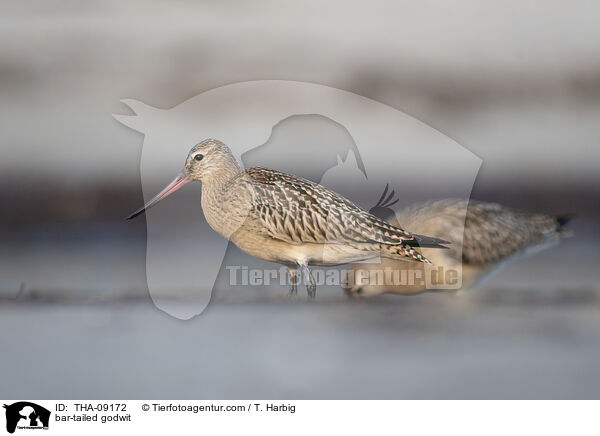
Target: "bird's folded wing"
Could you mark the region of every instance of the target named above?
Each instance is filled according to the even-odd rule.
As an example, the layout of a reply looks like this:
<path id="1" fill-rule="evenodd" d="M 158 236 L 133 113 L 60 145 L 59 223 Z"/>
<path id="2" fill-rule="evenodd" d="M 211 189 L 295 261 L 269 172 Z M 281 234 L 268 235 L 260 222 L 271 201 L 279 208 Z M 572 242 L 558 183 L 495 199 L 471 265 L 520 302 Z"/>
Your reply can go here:
<path id="1" fill-rule="evenodd" d="M 518 211 L 492 203 L 486 203 L 470 201 L 465 221 L 465 228 L 462 254 L 463 262 L 467 264 L 487 264 L 499 261 L 515 254 L 527 247 L 545 243 L 557 238 L 557 224 L 555 218 L 547 215 L 530 213 Z"/>
<path id="2" fill-rule="evenodd" d="M 306 180 L 273 170 L 255 167 L 245 170 L 253 180 L 254 198 L 253 205 L 249 216 L 264 235 L 275 239 L 297 244 L 309 242 L 316 243 L 374 243 L 394 245 L 417 245 L 418 241 L 409 233 L 382 220 L 364 211 L 345 198 L 322 186 Z"/>

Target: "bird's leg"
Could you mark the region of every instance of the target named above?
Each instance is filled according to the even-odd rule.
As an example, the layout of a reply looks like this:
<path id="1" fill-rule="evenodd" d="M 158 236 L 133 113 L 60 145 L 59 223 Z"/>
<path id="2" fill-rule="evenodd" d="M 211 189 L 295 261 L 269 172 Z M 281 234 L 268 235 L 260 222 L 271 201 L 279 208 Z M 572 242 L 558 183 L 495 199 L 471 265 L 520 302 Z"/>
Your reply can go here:
<path id="1" fill-rule="evenodd" d="M 316 285 L 313 278 L 307 265 L 303 265 L 304 277 L 305 275 L 306 288 L 308 296 L 311 299 L 316 297 Z"/>
<path id="2" fill-rule="evenodd" d="M 291 287 L 290 288 L 289 295 L 292 296 L 296 296 L 297 294 L 297 267 L 289 267 L 289 274 Z"/>

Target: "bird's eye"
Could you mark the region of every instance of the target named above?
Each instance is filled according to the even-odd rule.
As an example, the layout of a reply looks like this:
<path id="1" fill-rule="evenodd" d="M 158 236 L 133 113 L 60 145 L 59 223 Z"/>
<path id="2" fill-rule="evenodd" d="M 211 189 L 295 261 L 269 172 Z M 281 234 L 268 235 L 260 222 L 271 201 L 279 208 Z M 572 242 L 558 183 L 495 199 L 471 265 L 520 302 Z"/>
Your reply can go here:
<path id="1" fill-rule="evenodd" d="M 194 156 L 194 158 L 196 161 L 200 161 L 202 160 L 204 156 L 202 154 L 198 154 Z"/>

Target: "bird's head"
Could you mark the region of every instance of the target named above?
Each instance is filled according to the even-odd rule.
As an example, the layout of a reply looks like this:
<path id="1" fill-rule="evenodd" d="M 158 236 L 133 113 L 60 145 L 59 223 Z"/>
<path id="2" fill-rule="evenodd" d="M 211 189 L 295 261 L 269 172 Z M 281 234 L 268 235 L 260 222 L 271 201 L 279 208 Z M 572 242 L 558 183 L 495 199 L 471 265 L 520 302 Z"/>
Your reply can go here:
<path id="1" fill-rule="evenodd" d="M 156 204 L 191 181 L 197 181 L 206 182 L 211 180 L 229 177 L 239 171 L 239 167 L 229 148 L 225 144 L 218 140 L 214 139 L 206 139 L 194 146 L 189 152 L 182 172 L 169 184 L 160 192 L 143 206 L 128 217 L 127 219 L 131 219 L 143 213 L 148 209 Z"/>
<path id="2" fill-rule="evenodd" d="M 233 168 L 239 170 L 237 163 L 230 150 L 225 144 L 218 140 L 214 139 L 206 139 L 193 147 L 190 151 L 187 157 L 182 174 L 190 180 L 201 181 L 205 181 L 212 177 L 231 170 Z"/>

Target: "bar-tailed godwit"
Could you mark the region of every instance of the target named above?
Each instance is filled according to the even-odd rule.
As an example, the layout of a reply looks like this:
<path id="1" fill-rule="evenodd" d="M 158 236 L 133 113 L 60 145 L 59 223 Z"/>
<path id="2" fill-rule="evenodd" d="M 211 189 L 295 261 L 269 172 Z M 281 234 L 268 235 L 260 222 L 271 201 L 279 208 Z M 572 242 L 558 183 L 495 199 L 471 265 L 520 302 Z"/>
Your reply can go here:
<path id="1" fill-rule="evenodd" d="M 308 269 L 309 265 L 333 266 L 381 256 L 393 259 L 430 263 L 419 251 L 419 247 L 444 248 L 445 240 L 409 233 L 361 209 L 350 201 L 325 187 L 307 180 L 271 169 L 256 167 L 242 170 L 227 146 L 218 140 L 207 139 L 194 146 L 188 154 L 183 170 L 167 187 L 129 217 L 134 218 L 189 182 L 198 181 L 202 182 L 201 202 L 203 213 L 211 228 L 249 254 L 259 258 L 289 266 L 291 282 L 290 294 L 296 294 L 296 276 L 298 268 L 303 269 L 309 297 L 316 296 L 316 286 Z"/>
<path id="2" fill-rule="evenodd" d="M 391 221 L 394 225 L 400 225 L 412 232 L 424 232 L 433 236 L 442 236 L 451 242 L 450 250 L 423 250 L 437 268 L 441 267 L 447 271 L 451 270 L 460 271 L 462 275 L 462 289 L 472 286 L 511 260 L 541 250 L 554 244 L 569 233 L 565 228 L 568 218 L 520 211 L 496 204 L 470 200 L 446 199 L 414 205 L 399 212 Z M 351 297 L 372 297 L 383 293 L 412 294 L 428 291 L 424 283 L 395 283 L 393 277 L 391 283 L 385 282 L 385 274 L 376 274 L 387 269 L 395 271 L 396 277 L 403 277 L 397 273 L 405 269 L 424 270 L 419 266 L 410 266 L 386 259 L 377 264 L 358 264 L 353 267 L 355 275 L 345 289 Z"/>

